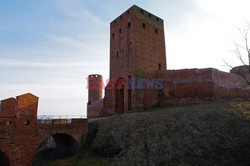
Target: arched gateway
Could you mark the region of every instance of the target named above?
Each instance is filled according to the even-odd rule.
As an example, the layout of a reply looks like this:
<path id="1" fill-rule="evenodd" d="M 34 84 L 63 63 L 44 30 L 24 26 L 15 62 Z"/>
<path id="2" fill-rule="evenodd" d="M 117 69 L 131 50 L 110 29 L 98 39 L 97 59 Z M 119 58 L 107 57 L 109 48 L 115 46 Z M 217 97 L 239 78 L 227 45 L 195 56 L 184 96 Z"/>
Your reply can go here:
<path id="1" fill-rule="evenodd" d="M 77 152 L 77 151 L 82 143 L 83 138 L 87 129 L 87 119 L 79 118 L 42 119 L 38 119 L 37 115 L 38 97 L 37 97 L 29 93 L 22 95 L 18 96 L 15 98 L 11 98 L 1 101 L 0 108 L 0 166 L 6 166 L 4 165 L 15 166 L 31 166 L 37 152 L 48 139 L 48 138 L 52 138 L 55 143 L 55 147 L 60 151 L 68 154 Z"/>
<path id="2" fill-rule="evenodd" d="M 47 138 L 43 141 L 42 141 L 37 150 L 33 159 L 32 165 L 34 166 L 39 165 L 46 165 L 47 162 L 52 160 L 66 158 L 64 157 L 69 157 L 72 155 L 77 153 L 80 148 L 80 146 L 76 139 L 75 141 L 75 137 L 65 133 L 56 133 Z"/>

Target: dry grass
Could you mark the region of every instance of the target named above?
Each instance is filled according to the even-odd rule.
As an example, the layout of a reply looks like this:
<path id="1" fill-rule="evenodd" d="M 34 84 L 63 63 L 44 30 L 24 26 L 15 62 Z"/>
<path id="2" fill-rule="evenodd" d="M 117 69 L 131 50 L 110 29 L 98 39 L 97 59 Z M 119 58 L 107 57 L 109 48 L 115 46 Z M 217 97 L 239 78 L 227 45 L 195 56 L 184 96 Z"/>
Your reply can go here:
<path id="1" fill-rule="evenodd" d="M 93 130 L 89 132 L 88 144 L 83 151 L 83 153 L 73 158 L 57 162 L 53 165 L 59 165 L 63 164 L 71 166 L 84 165 L 116 165 L 120 166 L 147 165 L 250 165 L 250 127 L 249 123 L 246 119 L 248 116 L 250 102 L 225 102 L 221 103 L 208 103 L 170 106 L 165 106 L 148 110 L 145 112 L 120 115 L 111 117 L 98 121 Z"/>

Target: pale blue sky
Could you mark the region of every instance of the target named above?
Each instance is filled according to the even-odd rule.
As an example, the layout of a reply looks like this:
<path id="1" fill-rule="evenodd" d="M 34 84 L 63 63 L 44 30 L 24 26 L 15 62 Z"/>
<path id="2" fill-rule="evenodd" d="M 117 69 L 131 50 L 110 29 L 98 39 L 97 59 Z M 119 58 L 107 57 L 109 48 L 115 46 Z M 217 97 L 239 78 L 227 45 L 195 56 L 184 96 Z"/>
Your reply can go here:
<path id="1" fill-rule="evenodd" d="M 165 23 L 165 31 L 167 59 L 168 69 L 192 68 L 199 68 L 212 67 L 227 71 L 223 64 L 223 59 L 230 61 L 235 65 L 240 64 L 233 57 L 230 52 L 233 48 L 232 42 L 238 39 L 237 27 L 241 27 L 245 22 L 250 20 L 249 0 L 159 0 L 155 1 L 149 0 L 101 0 L 27 0 L 23 1 L 17 0 L 0 0 L 0 99 L 16 96 L 23 93 L 30 92 L 40 97 L 39 110 L 39 114 L 70 115 L 86 115 L 87 92 L 86 87 L 86 77 L 90 74 L 95 73 L 102 74 L 105 79 L 108 78 L 109 66 L 109 23 L 132 5 L 135 4 L 156 15 L 164 19 Z"/>

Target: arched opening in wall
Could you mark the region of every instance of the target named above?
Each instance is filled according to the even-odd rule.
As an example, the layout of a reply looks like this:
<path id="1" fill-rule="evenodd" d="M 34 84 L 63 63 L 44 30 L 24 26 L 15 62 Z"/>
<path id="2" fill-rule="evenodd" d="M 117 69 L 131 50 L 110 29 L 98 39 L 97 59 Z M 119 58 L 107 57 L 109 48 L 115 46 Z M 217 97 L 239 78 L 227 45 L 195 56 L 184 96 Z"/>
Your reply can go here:
<path id="1" fill-rule="evenodd" d="M 32 163 L 32 166 L 38 166 L 45 165 L 50 162 L 59 159 L 61 159 L 69 157 L 77 153 L 79 149 L 79 147 L 77 141 L 71 136 L 67 134 L 61 133 L 57 133 L 44 140 L 40 145 L 36 153 Z"/>
<path id="2" fill-rule="evenodd" d="M 115 85 L 115 112 L 118 113 L 124 113 L 124 78 L 120 78 L 116 80 Z"/>
<path id="3" fill-rule="evenodd" d="M 9 162 L 8 158 L 5 154 L 5 153 L 0 150 L 0 165 L 3 166 L 9 166 Z"/>

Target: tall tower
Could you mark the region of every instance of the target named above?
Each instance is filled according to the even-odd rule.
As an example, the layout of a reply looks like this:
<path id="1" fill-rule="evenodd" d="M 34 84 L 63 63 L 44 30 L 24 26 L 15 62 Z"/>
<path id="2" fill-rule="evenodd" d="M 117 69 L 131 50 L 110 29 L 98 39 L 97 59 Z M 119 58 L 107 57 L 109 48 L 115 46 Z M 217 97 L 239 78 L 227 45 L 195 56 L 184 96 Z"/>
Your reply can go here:
<path id="1" fill-rule="evenodd" d="M 126 78 L 129 76 L 141 75 L 141 77 L 150 77 L 155 76 L 155 73 L 159 70 L 166 70 L 166 59 L 165 46 L 164 29 L 164 25 L 163 20 L 156 16 L 134 5 L 121 15 L 113 21 L 111 22 L 110 37 L 110 78 L 116 79 L 119 78 Z"/>
<path id="2" fill-rule="evenodd" d="M 110 79 L 115 80 L 124 80 L 124 85 L 119 89 L 116 88 L 113 90 L 105 88 L 104 108 L 105 106 L 108 114 L 112 109 L 114 113 L 120 113 L 140 110 L 155 104 L 158 96 L 158 90 L 149 90 L 127 89 L 127 78 L 157 78 L 158 71 L 162 70 L 166 70 L 166 56 L 165 49 L 164 26 L 163 20 L 156 16 L 134 5 L 110 23 Z"/>

